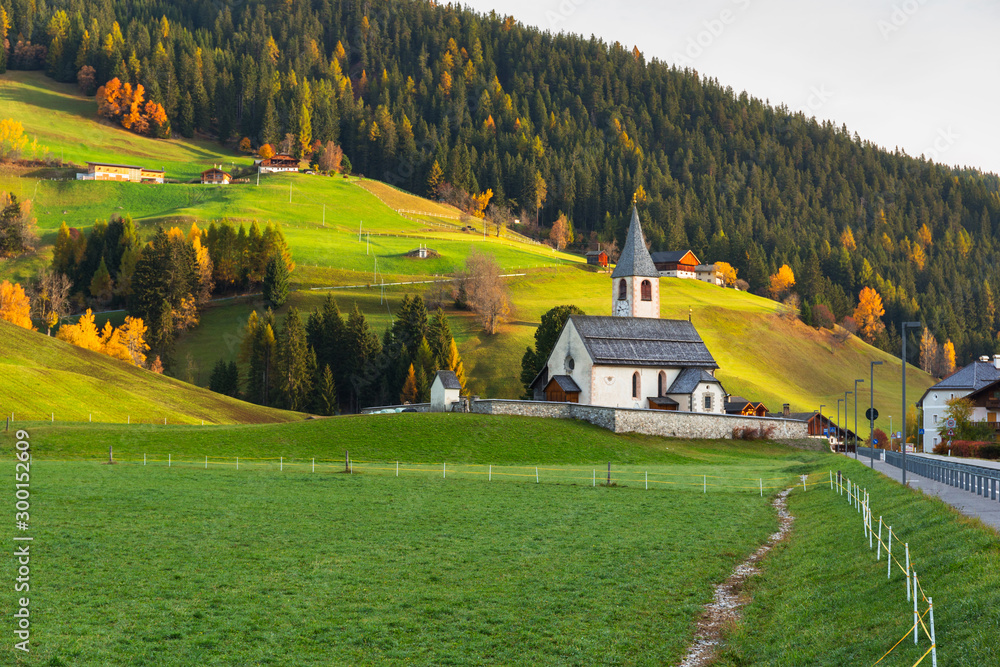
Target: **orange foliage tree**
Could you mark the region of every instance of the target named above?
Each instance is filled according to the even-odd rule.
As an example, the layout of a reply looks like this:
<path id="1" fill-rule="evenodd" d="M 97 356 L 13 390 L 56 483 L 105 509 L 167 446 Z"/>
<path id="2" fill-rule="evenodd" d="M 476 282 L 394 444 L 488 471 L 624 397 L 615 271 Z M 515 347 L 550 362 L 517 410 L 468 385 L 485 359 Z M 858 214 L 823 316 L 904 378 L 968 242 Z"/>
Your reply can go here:
<path id="1" fill-rule="evenodd" d="M 0 285 L 0 319 L 7 321 L 24 328 L 32 329 L 30 300 L 19 283 L 14 283 L 4 280 Z"/>
<path id="2" fill-rule="evenodd" d="M 716 270 L 718 271 L 726 287 L 732 286 L 737 281 L 737 269 L 728 263 L 719 261 L 715 263 Z"/>
<path id="3" fill-rule="evenodd" d="M 146 360 L 145 353 L 149 348 L 144 339 L 147 329 L 141 318 L 126 317 L 125 322 L 121 327 L 115 328 L 107 321 L 102 330 L 98 331 L 93 312 L 89 308 L 76 324 L 66 324 L 59 328 L 57 338 L 77 346 L 104 354 L 140 367 L 144 365 Z"/>
<path id="4" fill-rule="evenodd" d="M 269 144 L 264 144 L 258 149 L 258 153 L 261 158 L 265 160 L 270 158 L 275 155 L 275 151 L 273 147 Z"/>
<path id="5" fill-rule="evenodd" d="M 786 264 L 780 268 L 778 272 L 770 277 L 769 291 L 772 298 L 779 299 L 788 293 L 795 284 L 795 277 L 791 268 Z"/>
<path id="6" fill-rule="evenodd" d="M 854 319 L 857 323 L 859 332 L 864 340 L 869 343 L 873 343 L 878 335 L 885 330 L 885 326 L 881 319 L 885 312 L 881 296 L 872 288 L 864 287 L 859 294 L 859 302 L 854 312 Z"/>

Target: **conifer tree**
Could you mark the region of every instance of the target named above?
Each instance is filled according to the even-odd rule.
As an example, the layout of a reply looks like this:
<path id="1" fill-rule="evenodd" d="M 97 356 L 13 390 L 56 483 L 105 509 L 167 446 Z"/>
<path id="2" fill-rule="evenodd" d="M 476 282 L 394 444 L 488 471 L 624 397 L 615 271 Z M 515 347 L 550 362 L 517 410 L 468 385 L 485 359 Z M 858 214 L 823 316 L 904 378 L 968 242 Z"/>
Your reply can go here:
<path id="1" fill-rule="evenodd" d="M 272 255 L 268 262 L 262 285 L 263 296 L 273 308 L 277 308 L 284 304 L 287 299 L 289 288 L 289 276 L 286 264 L 279 256 Z"/>
<path id="2" fill-rule="evenodd" d="M 336 414 L 338 409 L 338 402 L 335 382 L 331 369 L 329 365 L 325 365 L 317 383 L 316 402 L 316 410 L 318 414 L 327 416 Z"/>

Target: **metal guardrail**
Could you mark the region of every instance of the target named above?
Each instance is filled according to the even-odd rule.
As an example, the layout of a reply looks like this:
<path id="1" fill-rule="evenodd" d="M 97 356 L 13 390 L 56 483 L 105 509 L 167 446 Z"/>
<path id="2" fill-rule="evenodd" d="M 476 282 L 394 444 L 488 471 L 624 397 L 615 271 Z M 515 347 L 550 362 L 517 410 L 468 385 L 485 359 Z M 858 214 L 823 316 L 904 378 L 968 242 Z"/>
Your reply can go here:
<path id="1" fill-rule="evenodd" d="M 912 455 L 906 457 L 906 470 L 913 473 L 975 494 L 996 501 L 1000 495 L 1000 469 L 989 468 L 972 464 L 931 459 Z M 869 457 L 873 455 L 888 464 L 898 468 L 903 467 L 903 457 L 901 453 L 878 449 L 873 450 L 867 447 L 858 447 L 858 458 Z"/>

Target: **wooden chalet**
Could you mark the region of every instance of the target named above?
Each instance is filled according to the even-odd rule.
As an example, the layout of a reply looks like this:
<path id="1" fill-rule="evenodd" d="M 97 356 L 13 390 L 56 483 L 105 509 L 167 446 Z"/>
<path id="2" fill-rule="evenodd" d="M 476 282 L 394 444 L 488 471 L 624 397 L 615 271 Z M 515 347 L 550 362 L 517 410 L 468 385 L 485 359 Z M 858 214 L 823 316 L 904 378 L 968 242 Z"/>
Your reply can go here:
<path id="1" fill-rule="evenodd" d="M 591 265 L 595 265 L 603 267 L 607 267 L 609 262 L 607 251 L 599 250 L 586 252 L 586 256 L 587 264 Z"/>
<path id="2" fill-rule="evenodd" d="M 288 155 L 278 154 L 266 159 L 258 161 L 258 168 L 260 173 L 297 172 L 299 168 L 300 163 L 299 159 Z"/>
<path id="3" fill-rule="evenodd" d="M 764 417 L 768 415 L 768 408 L 761 402 L 753 402 L 739 396 L 733 396 L 728 398 L 725 404 L 725 414 Z"/>
<path id="4" fill-rule="evenodd" d="M 231 175 L 220 168 L 214 167 L 201 173 L 201 184 L 230 184 L 231 180 Z"/>
<path id="5" fill-rule="evenodd" d="M 987 423 L 995 433 L 1000 433 L 1000 381 L 995 381 L 965 396 L 973 404 L 973 410 L 970 416 L 972 420 Z"/>
<path id="6" fill-rule="evenodd" d="M 651 253 L 653 263 L 661 276 L 693 279 L 697 279 L 697 269 L 701 263 L 691 250 L 685 251 L 668 251 Z"/>
<path id="7" fill-rule="evenodd" d="M 88 162 L 88 172 L 77 174 L 77 180 L 112 181 L 142 183 L 165 183 L 165 174 L 164 170 L 149 169 L 139 166 L 110 163 Z"/>

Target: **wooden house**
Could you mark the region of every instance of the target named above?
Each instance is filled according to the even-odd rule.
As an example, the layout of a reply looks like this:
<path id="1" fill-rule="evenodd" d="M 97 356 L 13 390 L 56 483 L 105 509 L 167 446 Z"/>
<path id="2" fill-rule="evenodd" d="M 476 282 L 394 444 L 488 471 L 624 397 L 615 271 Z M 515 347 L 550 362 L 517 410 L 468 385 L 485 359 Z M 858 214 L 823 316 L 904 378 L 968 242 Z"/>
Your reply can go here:
<path id="1" fill-rule="evenodd" d="M 231 175 L 220 168 L 214 167 L 201 173 L 201 184 L 231 184 Z"/>
<path id="2" fill-rule="evenodd" d="M 726 414 L 747 416 L 753 416 L 764 417 L 768 415 L 768 409 L 763 403 L 750 401 L 740 396 L 730 396 L 725 403 L 725 410 Z"/>
<path id="3" fill-rule="evenodd" d="M 260 173 L 298 172 L 300 160 L 289 155 L 279 154 L 263 160 L 260 160 L 257 164 Z"/>
<path id="4" fill-rule="evenodd" d="M 587 264 L 592 265 L 596 265 L 602 267 L 607 267 L 609 261 L 607 252 L 602 250 L 588 251 L 586 255 Z"/>
<path id="5" fill-rule="evenodd" d="M 155 183 L 163 183 L 165 179 L 165 174 L 163 170 L 146 169 L 140 166 L 110 163 L 88 162 L 88 172 L 77 174 L 77 180 L 114 181 L 140 183 L 144 182 Z"/>
<path id="6" fill-rule="evenodd" d="M 660 275 L 664 277 L 673 277 L 689 279 L 697 279 L 697 272 L 700 262 L 691 250 L 685 251 L 668 251 L 651 253 L 652 260 Z"/>

